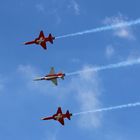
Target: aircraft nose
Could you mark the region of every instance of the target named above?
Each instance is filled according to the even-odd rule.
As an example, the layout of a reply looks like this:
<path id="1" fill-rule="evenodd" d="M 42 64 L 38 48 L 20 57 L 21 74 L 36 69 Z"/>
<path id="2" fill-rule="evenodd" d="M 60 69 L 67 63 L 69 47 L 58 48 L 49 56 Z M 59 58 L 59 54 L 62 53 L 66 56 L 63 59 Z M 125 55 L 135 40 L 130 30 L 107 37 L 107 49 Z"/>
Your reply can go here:
<path id="1" fill-rule="evenodd" d="M 41 118 L 41 120 L 44 120 L 44 118 Z"/>

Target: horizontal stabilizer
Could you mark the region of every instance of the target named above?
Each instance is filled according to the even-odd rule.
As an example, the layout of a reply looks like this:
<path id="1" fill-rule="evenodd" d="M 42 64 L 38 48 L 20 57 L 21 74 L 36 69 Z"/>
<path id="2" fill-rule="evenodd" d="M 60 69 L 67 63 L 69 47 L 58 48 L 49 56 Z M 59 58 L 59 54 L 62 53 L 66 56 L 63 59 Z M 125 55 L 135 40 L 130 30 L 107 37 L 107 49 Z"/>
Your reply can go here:
<path id="1" fill-rule="evenodd" d="M 60 78 L 63 80 L 64 80 L 65 74 L 62 74 L 64 75 Z"/>

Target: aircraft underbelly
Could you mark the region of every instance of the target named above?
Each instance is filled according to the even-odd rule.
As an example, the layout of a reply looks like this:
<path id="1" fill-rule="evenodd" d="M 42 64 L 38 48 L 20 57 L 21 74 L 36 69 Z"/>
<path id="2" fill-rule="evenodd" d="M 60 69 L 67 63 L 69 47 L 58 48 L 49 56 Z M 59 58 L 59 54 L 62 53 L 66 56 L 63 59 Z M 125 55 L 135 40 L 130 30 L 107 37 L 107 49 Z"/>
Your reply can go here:
<path id="1" fill-rule="evenodd" d="M 45 77 L 45 80 L 50 80 L 58 78 L 57 76 L 48 76 L 50 77 Z"/>

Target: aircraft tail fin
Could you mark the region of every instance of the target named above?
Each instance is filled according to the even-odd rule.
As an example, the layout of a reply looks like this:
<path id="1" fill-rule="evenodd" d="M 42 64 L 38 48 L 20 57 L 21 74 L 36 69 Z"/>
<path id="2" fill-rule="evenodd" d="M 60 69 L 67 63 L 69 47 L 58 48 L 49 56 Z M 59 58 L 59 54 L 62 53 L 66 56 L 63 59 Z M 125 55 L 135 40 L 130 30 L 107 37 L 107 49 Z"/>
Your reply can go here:
<path id="1" fill-rule="evenodd" d="M 50 34 L 49 33 L 48 39 L 49 37 L 49 41 L 52 45 L 53 44 L 53 40 L 56 38 L 54 37 Z"/>
<path id="2" fill-rule="evenodd" d="M 70 121 L 71 119 L 72 114 L 68 112 L 70 111 L 68 110 L 67 109 L 66 116 Z"/>
<path id="3" fill-rule="evenodd" d="M 51 67 L 49 75 L 50 74 L 55 74 L 55 70 L 54 67 Z"/>

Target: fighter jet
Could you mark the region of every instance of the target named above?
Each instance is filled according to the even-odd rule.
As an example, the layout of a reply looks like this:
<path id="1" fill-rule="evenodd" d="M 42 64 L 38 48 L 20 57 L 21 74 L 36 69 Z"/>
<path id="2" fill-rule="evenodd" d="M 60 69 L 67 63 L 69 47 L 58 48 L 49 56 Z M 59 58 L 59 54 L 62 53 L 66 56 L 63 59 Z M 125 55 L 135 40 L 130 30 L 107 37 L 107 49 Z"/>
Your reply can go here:
<path id="1" fill-rule="evenodd" d="M 59 122 L 63 125 L 64 125 L 64 118 L 66 118 L 70 120 L 72 115 L 72 113 L 69 113 L 69 110 L 67 110 L 66 114 L 63 114 L 61 108 L 62 107 L 58 107 L 57 113 L 50 117 L 42 118 L 42 120 L 51 120 L 51 119 L 55 120 Z"/>
<path id="2" fill-rule="evenodd" d="M 38 78 L 34 79 L 34 81 L 43 80 L 51 80 L 53 84 L 58 85 L 57 78 L 60 78 L 64 80 L 64 78 L 65 74 L 60 72 L 56 74 L 55 73 L 54 67 L 51 67 L 50 73 L 43 77 Z"/>
<path id="3" fill-rule="evenodd" d="M 24 45 L 35 44 L 40 45 L 45 49 L 47 49 L 46 42 L 51 42 L 49 43 L 53 44 L 53 39 L 54 41 L 55 37 L 53 37 L 50 33 L 48 37 L 45 37 L 44 33 L 42 32 L 44 31 L 40 31 L 39 37 L 32 41 L 24 43 L 26 44 Z"/>

